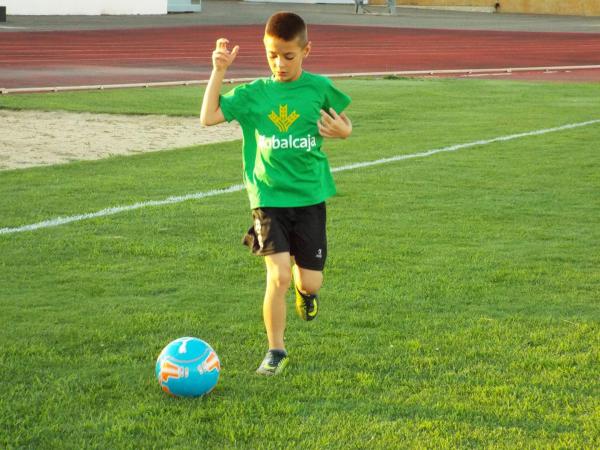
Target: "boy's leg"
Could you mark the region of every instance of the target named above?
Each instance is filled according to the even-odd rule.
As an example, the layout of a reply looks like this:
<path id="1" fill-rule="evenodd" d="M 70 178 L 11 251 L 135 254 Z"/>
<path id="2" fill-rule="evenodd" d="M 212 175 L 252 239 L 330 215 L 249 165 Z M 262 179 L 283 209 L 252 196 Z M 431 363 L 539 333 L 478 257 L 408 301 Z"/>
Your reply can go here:
<path id="1" fill-rule="evenodd" d="M 288 363 L 287 353 L 285 349 L 284 336 L 286 321 L 286 303 L 285 298 L 290 285 L 291 277 L 291 269 L 289 239 L 290 220 L 289 216 L 289 208 L 255 208 L 252 214 L 254 223 L 244 237 L 243 242 L 250 247 L 254 254 L 264 257 L 267 272 L 265 293 L 263 305 L 263 318 L 267 334 L 269 349 L 265 357 L 257 370 L 258 375 L 276 375 L 282 372 Z"/>
<path id="2" fill-rule="evenodd" d="M 308 321 L 315 319 L 318 312 L 317 294 L 322 285 L 323 279 L 323 275 L 322 271 L 307 269 L 294 264 L 292 269 L 295 287 L 296 297 L 296 312 L 303 320 Z"/>
<path id="3" fill-rule="evenodd" d="M 281 373 L 285 368 L 288 362 L 288 356 L 285 350 L 284 335 L 286 320 L 286 308 L 285 297 L 291 281 L 291 268 L 289 252 L 282 252 L 265 256 L 265 260 L 267 271 L 267 283 L 263 307 L 263 316 L 269 344 L 269 350 L 257 370 L 260 375 L 272 376 Z"/>
<path id="4" fill-rule="evenodd" d="M 317 294 L 321 287 L 323 282 L 323 272 L 321 271 L 307 269 L 300 267 L 295 263 L 292 269 L 294 281 L 296 287 L 301 293 L 309 295 Z"/>
<path id="5" fill-rule="evenodd" d="M 296 289 L 296 311 L 303 320 L 308 321 L 315 319 L 318 311 L 317 294 L 321 287 L 323 280 L 323 271 L 327 255 L 326 222 L 326 204 L 322 203 L 306 207 L 298 208 L 296 212 L 296 220 L 294 230 L 290 237 L 290 250 L 294 257 L 293 275 Z"/>
<path id="6" fill-rule="evenodd" d="M 285 297 L 290 285 L 291 277 L 291 270 L 290 255 L 288 251 L 264 256 L 267 272 L 267 283 L 263 306 L 263 317 L 269 344 L 269 349 L 285 350 L 284 338 L 284 334 L 286 322 L 286 306 Z"/>

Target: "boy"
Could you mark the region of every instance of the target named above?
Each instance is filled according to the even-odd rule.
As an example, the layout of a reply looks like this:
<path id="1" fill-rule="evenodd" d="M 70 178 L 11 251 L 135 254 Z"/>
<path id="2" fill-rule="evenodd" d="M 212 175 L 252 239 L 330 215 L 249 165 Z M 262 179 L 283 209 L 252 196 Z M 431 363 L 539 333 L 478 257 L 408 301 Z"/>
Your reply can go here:
<path id="1" fill-rule="evenodd" d="M 239 45 L 229 51 L 227 38 L 218 39 L 212 56 L 213 68 L 202 102 L 201 123 L 206 126 L 236 119 L 243 129 L 243 176 L 252 209 L 253 225 L 244 238 L 244 243 L 250 247 L 253 253 L 264 257 L 267 273 L 267 283 L 263 306 L 263 317 L 270 349 L 256 372 L 262 375 L 280 374 L 289 361 L 284 342 L 286 318 L 285 296 L 293 278 L 296 295 L 296 312 L 306 321 L 313 320 L 318 312 L 317 295 L 323 280 L 322 274 L 327 253 L 325 226 L 326 216 L 324 201 L 336 192 L 326 155 L 321 150 L 322 137 L 347 138 L 352 132 L 352 123 L 342 111 L 350 104 L 350 98 L 335 88 L 328 78 L 303 71 L 302 64 L 311 49 L 305 23 L 299 15 L 281 11 L 268 18 L 263 39 L 272 76 L 239 86 L 225 95 L 219 94 L 227 68 L 233 63 L 239 51 Z"/>

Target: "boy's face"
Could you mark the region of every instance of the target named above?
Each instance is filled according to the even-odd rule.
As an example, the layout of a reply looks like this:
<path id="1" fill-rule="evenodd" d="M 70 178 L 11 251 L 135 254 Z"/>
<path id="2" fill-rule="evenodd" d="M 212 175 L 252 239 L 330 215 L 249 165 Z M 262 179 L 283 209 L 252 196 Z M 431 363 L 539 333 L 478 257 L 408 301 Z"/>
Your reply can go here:
<path id="1" fill-rule="evenodd" d="M 278 81 L 287 82 L 294 81 L 300 77 L 302 70 L 302 62 L 308 55 L 310 51 L 311 43 L 309 42 L 303 47 L 299 44 L 299 40 L 287 41 L 269 35 L 265 35 L 263 40 L 269 65 L 274 77 Z"/>

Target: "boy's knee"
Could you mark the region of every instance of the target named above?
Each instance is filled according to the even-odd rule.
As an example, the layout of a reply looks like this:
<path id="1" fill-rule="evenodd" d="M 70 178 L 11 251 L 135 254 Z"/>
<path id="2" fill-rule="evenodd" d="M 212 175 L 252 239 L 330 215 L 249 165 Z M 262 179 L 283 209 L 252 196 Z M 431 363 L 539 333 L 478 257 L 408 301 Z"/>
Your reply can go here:
<path id="1" fill-rule="evenodd" d="M 283 287 L 288 288 L 292 279 L 291 272 L 288 268 L 283 267 L 281 268 L 271 268 L 268 273 L 269 282 L 273 284 L 277 287 Z"/>
<path id="2" fill-rule="evenodd" d="M 284 287 L 289 288 L 292 277 L 290 258 L 288 253 L 279 253 L 265 257 L 267 272 L 267 279 L 268 283 L 278 288 Z"/>
<path id="3" fill-rule="evenodd" d="M 296 281 L 296 285 L 299 290 L 303 293 L 312 295 L 318 293 L 322 285 L 323 277 L 321 273 L 317 272 L 312 273 L 308 274 L 301 271 L 300 270 L 298 279 Z"/>

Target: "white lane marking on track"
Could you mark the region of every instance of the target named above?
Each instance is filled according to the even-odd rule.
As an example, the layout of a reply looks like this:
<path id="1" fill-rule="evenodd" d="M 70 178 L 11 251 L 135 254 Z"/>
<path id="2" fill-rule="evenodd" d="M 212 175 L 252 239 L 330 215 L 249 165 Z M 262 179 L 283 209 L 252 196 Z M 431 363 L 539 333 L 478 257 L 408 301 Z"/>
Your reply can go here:
<path id="1" fill-rule="evenodd" d="M 0 234 L 10 234 L 57 226 L 79 221 L 112 215 L 151 206 L 159 206 L 178 203 L 190 200 L 195 200 L 243 190 L 245 186 L 237 184 L 225 188 L 178 196 L 174 196 L 161 200 L 153 200 L 127 205 L 107 208 L 96 212 L 66 217 L 60 217 L 36 223 L 10 228 L 0 228 Z M 521 138 L 535 136 L 587 126 L 600 123 L 600 119 L 570 124 L 552 128 L 536 130 L 466 143 L 453 145 L 412 154 L 401 155 L 369 161 L 353 163 L 334 168 L 331 172 L 338 172 L 357 169 L 399 161 L 430 156 L 438 153 L 451 152 L 467 148 L 486 145 L 498 142 L 503 142 Z"/>
<path id="2" fill-rule="evenodd" d="M 566 71 L 579 70 L 591 70 L 600 69 L 600 65 L 585 65 L 583 66 L 549 66 L 527 67 L 500 68 L 486 69 L 454 69 L 399 71 L 373 72 L 354 72 L 344 73 L 322 74 L 328 77 L 333 78 L 372 77 L 393 76 L 426 77 L 444 75 L 457 75 L 478 73 L 521 72 L 536 72 L 554 70 Z M 0 88 L 0 94 L 9 94 L 25 92 L 53 92 L 79 90 L 114 89 L 116 88 L 172 86 L 203 85 L 208 83 L 208 79 L 198 80 L 184 80 L 161 82 L 146 82 L 113 84 L 91 85 L 53 86 L 32 87 Z M 227 84 L 249 82 L 254 81 L 257 77 L 251 77 L 247 78 L 238 78 L 224 79 L 223 82 Z"/>

